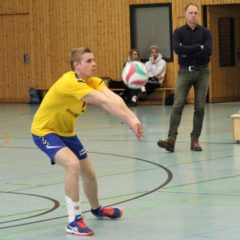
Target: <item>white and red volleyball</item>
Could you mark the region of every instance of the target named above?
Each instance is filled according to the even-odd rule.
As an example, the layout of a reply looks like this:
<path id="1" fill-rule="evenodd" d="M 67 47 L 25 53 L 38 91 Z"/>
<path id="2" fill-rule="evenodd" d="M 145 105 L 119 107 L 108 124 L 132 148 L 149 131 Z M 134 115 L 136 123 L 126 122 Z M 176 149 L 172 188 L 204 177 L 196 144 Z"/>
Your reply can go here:
<path id="1" fill-rule="evenodd" d="M 148 80 L 148 76 L 146 68 L 144 64 L 138 61 L 127 62 L 123 69 L 122 74 L 122 79 L 125 85 L 132 89 L 138 89 L 145 85 L 146 84 Z"/>

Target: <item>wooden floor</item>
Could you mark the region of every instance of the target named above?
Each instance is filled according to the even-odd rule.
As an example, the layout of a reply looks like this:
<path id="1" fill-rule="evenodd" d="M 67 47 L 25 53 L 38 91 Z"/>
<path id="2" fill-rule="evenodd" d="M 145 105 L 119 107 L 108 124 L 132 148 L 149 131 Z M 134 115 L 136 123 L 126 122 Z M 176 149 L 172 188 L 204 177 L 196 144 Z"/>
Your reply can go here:
<path id="1" fill-rule="evenodd" d="M 166 139 L 171 110 L 171 106 L 156 105 L 152 106 L 139 106 L 133 109 L 142 120 L 145 131 L 145 137 L 140 143 L 136 140 L 129 129 L 123 124 L 100 109 L 90 106 L 84 115 L 78 119 L 77 132 L 89 153 L 97 173 L 99 185 L 99 195 L 102 205 L 117 205 L 124 210 L 124 217 L 119 220 L 97 220 L 89 212 L 89 205 L 84 195 L 81 200 L 85 218 L 87 223 L 95 232 L 94 237 L 77 237 L 65 234 L 65 227 L 67 222 L 63 188 L 64 180 L 64 172 L 60 166 L 49 164 L 47 157 L 36 148 L 31 139 L 30 128 L 32 118 L 38 106 L 23 104 L 0 104 L 0 240 L 61 240 L 65 239 L 136 240 L 240 240 L 240 145 L 234 142 L 232 138 L 232 121 L 230 116 L 240 109 L 240 102 L 207 104 L 202 136 L 200 140 L 204 151 L 200 152 L 190 152 L 190 135 L 192 123 L 193 105 L 187 103 L 185 107 L 174 154 L 169 153 L 157 146 L 156 142 L 160 139 Z"/>

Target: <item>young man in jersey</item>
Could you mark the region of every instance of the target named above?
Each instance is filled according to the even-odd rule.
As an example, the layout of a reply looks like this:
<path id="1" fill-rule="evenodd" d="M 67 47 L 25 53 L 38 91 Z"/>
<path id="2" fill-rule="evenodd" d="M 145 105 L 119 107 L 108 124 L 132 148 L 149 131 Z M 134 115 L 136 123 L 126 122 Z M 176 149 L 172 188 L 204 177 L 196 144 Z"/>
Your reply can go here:
<path id="1" fill-rule="evenodd" d="M 70 63 L 72 70 L 66 73 L 57 81 L 53 85 L 47 93 L 33 119 L 31 130 L 34 142 L 42 151 L 46 153 L 51 160 L 52 164 L 57 163 L 63 166 L 66 170 L 65 183 L 65 194 L 68 217 L 68 224 L 65 232 L 81 236 L 93 235 L 95 233 L 84 223 L 79 202 L 79 176 L 82 176 L 83 187 L 90 204 L 92 214 L 99 218 L 106 217 L 115 219 L 121 217 L 123 213 L 120 208 L 102 207 L 99 203 L 97 192 L 97 182 L 95 173 L 88 158 L 87 152 L 76 135 L 75 130 L 75 125 L 77 117 L 85 110 L 88 103 L 98 106 L 102 108 L 114 116 L 127 123 L 129 127 L 138 139 L 143 138 L 143 132 L 141 124 L 139 120 L 136 116 L 126 105 L 120 97 L 107 88 L 102 79 L 94 77 L 96 65 L 92 51 L 87 48 L 76 48 L 71 51 L 70 59 Z"/>

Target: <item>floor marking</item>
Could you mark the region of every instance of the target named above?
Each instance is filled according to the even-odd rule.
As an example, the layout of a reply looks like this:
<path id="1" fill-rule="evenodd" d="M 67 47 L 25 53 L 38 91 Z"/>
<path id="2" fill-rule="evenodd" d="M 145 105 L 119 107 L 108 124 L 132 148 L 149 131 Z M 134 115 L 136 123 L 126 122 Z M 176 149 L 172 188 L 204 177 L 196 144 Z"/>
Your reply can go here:
<path id="1" fill-rule="evenodd" d="M 4 141 L 0 143 L 0 148 L 4 147 L 5 146 L 13 139 L 12 136 L 11 136 L 6 132 L 2 132 L 1 132 L 3 136 L 4 134 L 5 139 L 4 137 L 5 140 Z"/>
<path id="2" fill-rule="evenodd" d="M 167 168 L 160 164 L 143 159 L 135 157 L 130 157 L 122 155 L 109 153 L 94 152 L 90 152 L 93 153 L 105 155 L 117 156 L 125 158 L 129 158 L 151 164 L 157 166 L 161 168 L 167 173 L 167 177 L 165 181 L 158 186 L 153 189 L 149 191 L 141 192 L 141 194 L 133 197 L 131 197 L 128 199 L 109 204 L 105 206 L 112 206 L 118 204 L 120 204 L 134 200 L 145 196 L 158 191 L 158 190 L 162 188 L 171 182 L 173 175 L 171 171 Z M 13 225 L 9 225 L 4 227 L 0 227 L 0 229 L 4 229 L 17 227 L 29 225 L 44 222 L 59 219 L 68 217 L 65 215 L 63 216 L 55 217 L 46 219 L 23 223 Z M 90 212 L 90 210 L 82 212 L 85 213 Z M 21 194 L 23 193 L 18 193 Z M 27 194 L 30 195 L 32 194 Z M 1 190 L 0 192 L 1 194 Z"/>

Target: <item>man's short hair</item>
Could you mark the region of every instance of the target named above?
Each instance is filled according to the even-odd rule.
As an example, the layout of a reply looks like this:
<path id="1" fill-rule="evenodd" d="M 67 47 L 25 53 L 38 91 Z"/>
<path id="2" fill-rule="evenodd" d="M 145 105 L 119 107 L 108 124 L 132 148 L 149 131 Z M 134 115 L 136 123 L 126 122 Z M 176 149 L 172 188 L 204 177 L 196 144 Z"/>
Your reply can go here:
<path id="1" fill-rule="evenodd" d="M 184 11 L 186 11 L 187 10 L 189 6 L 193 6 L 197 7 L 198 10 L 199 8 L 198 4 L 191 2 L 189 3 L 185 6 Z"/>
<path id="2" fill-rule="evenodd" d="M 84 47 L 80 47 L 82 48 L 73 48 L 70 53 L 70 58 L 69 56 L 70 60 L 69 59 L 70 63 L 70 66 L 73 71 L 74 69 L 74 62 L 80 62 L 83 54 L 88 53 L 92 53 L 91 49 Z"/>

